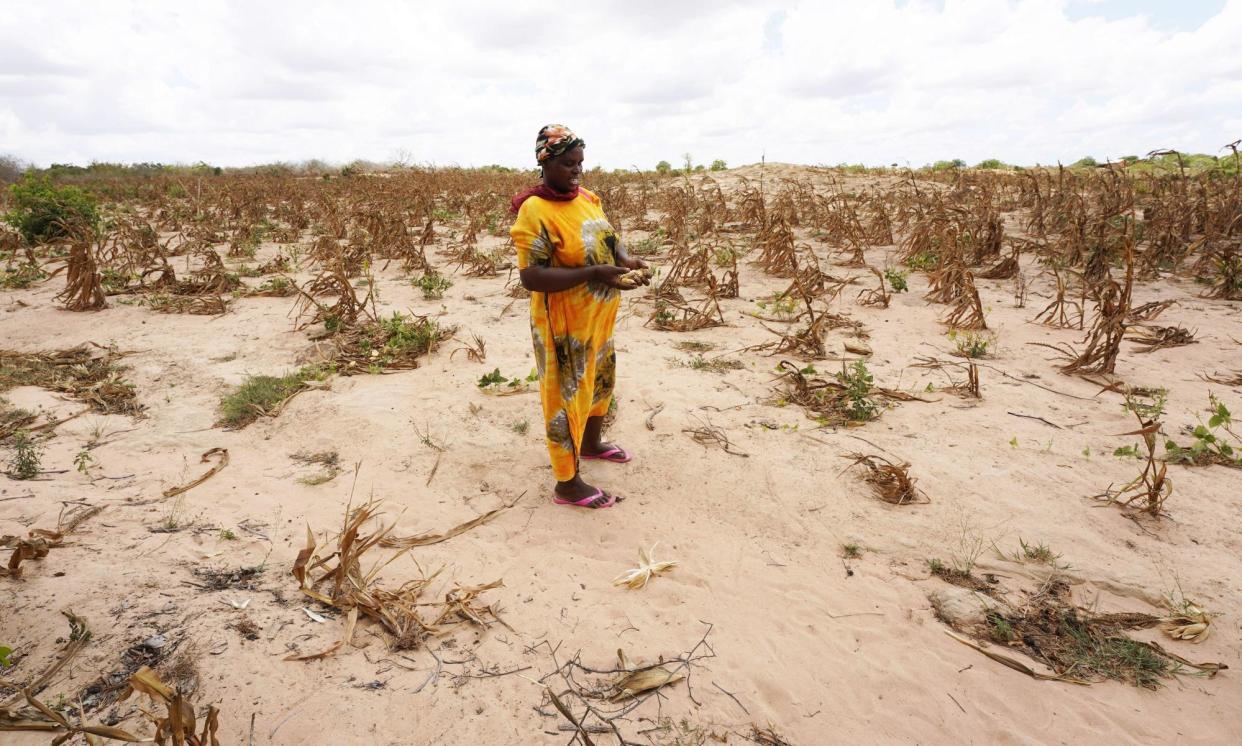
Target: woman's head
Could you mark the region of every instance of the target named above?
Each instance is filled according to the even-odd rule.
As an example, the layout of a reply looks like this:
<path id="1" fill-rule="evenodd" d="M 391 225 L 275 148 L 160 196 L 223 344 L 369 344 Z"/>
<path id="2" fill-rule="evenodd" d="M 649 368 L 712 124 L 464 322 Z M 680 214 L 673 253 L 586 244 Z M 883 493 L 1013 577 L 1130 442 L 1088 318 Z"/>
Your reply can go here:
<path id="1" fill-rule="evenodd" d="M 558 192 L 569 192 L 578 187 L 581 176 L 585 142 L 565 126 L 557 124 L 550 124 L 540 129 L 536 143 L 536 155 L 538 163 L 542 167 L 545 184 Z"/>

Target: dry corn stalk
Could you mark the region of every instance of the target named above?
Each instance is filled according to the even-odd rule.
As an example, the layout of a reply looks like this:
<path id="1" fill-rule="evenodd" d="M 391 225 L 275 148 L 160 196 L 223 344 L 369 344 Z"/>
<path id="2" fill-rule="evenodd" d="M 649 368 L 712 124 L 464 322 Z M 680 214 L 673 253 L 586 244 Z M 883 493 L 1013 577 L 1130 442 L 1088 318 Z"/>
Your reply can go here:
<path id="1" fill-rule="evenodd" d="M 135 691 L 149 696 L 154 701 L 163 702 L 167 713 L 162 717 L 143 709 L 143 713 L 156 725 L 155 743 L 164 746 L 170 743 L 174 746 L 219 746 L 218 733 L 218 711 L 214 705 L 209 705 L 207 715 L 203 721 L 201 734 L 196 733 L 196 720 L 193 706 L 189 703 L 187 695 L 179 688 L 173 689 L 164 684 L 156 673 L 146 665 L 130 676 L 127 689 L 120 699 L 124 700 Z"/>
<path id="2" fill-rule="evenodd" d="M 614 586 L 623 586 L 633 589 L 642 589 L 652 577 L 666 573 L 679 563 L 675 561 L 653 561 L 654 551 L 658 543 L 652 545 L 650 550 L 640 548 L 640 567 L 624 572 L 613 580 Z"/>

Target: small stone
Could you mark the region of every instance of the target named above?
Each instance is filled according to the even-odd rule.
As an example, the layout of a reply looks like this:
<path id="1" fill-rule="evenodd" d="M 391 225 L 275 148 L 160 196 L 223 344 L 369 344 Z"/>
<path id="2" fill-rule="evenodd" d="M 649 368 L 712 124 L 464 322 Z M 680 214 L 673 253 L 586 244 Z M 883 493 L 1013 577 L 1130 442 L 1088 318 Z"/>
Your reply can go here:
<path id="1" fill-rule="evenodd" d="M 988 612 L 996 608 L 997 604 L 988 597 L 968 589 L 955 586 L 948 586 L 929 591 L 928 598 L 940 619 L 956 629 L 967 629 L 984 623 Z"/>

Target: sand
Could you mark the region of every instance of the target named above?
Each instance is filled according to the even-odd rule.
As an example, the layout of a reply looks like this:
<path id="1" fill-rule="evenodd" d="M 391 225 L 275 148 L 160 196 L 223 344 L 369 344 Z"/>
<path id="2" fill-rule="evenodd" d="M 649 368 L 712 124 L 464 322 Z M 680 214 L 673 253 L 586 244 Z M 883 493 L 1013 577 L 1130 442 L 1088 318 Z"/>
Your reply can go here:
<path id="1" fill-rule="evenodd" d="M 706 634 L 715 656 L 632 715 L 630 733 L 654 727 L 661 717 L 742 743 L 752 724 L 772 726 L 793 744 L 1072 744 L 1229 743 L 1242 734 L 1242 689 L 1235 674 L 1167 679 L 1159 692 L 1111 682 L 1086 687 L 1030 679 L 950 639 L 926 597 L 946 585 L 928 572 L 927 559 L 949 559 L 980 542 L 979 568 L 1015 588 L 1046 577 L 1047 567 L 1002 559 L 1023 541 L 1044 543 L 1062 556 L 1081 604 L 1153 613 L 1163 594 L 1178 590 L 1220 616 L 1202 645 L 1170 642 L 1155 630 L 1138 633 L 1197 661 L 1237 662 L 1242 614 L 1242 470 L 1170 467 L 1175 486 L 1166 520 L 1136 520 L 1089 497 L 1138 473 L 1138 462 L 1111 455 L 1135 424 L 1114 393 L 1057 372 L 1051 351 L 1028 343 L 1078 343 L 1082 333 L 1030 323 L 1048 299 L 1049 281 L 1030 265 L 1027 307 L 1015 309 L 1012 280 L 977 280 L 998 350 L 981 370 L 983 399 L 972 402 L 935 389 L 859 429 L 820 429 L 797 407 L 774 404 L 774 358 L 737 349 L 774 339 L 751 315 L 755 301 L 787 285 L 743 264 L 740 299 L 722 302 L 726 326 L 679 335 L 643 327 L 650 304 L 625 302 L 617 330 L 619 415 L 609 437 L 636 454 L 630 465 L 586 463 L 584 476 L 627 499 L 608 511 L 554 507 L 536 393 L 489 397 L 474 384 L 488 370 L 524 377 L 532 367 L 526 303 L 505 294 L 505 276 L 476 279 L 456 275 L 443 300 L 428 301 L 394 268 L 376 274 L 381 310 L 433 314 L 487 341 L 486 362 L 469 362 L 450 340 L 414 371 L 333 379 L 327 388 L 298 395 L 281 415 L 233 432 L 214 427 L 218 400 L 248 375 L 288 372 L 312 344 L 292 326 L 292 298 L 242 298 L 222 317 L 164 315 L 114 302 L 102 313 L 66 313 L 52 300 L 62 281 L 0 294 L 0 346 L 28 352 L 94 342 L 120 347 L 147 415 L 142 419 L 88 413 L 59 427 L 46 445 L 43 480 L 0 480 L 0 535 L 53 527 L 63 500 L 107 507 L 47 558 L 26 564 L 22 580 L 0 579 L 0 640 L 20 653 L 6 678 L 29 681 L 53 659 L 68 626 L 58 612 L 67 608 L 89 621 L 93 640 L 40 696 L 52 703 L 120 666 L 125 649 L 158 633 L 193 654 L 199 674 L 195 703 L 219 706 L 222 742 L 229 744 L 557 744 L 571 739 L 533 681 L 578 652 L 586 666 L 611 667 L 619 647 L 640 662 L 684 654 Z M 376 498 L 401 535 L 445 529 L 516 499 L 514 507 L 456 539 L 415 550 L 383 573 L 393 585 L 443 567 L 433 599 L 450 585 L 505 581 L 488 594 L 507 626 L 469 628 L 431 644 L 441 664 L 425 649 L 392 654 L 371 625 L 361 625 L 353 647 L 321 662 L 285 662 L 289 651 L 314 652 L 340 638 L 341 617 L 312 621 L 289 570 L 307 531 L 338 527 L 350 499 Z M 1201 299 L 1190 280 L 1167 278 L 1137 286 L 1135 300 L 1177 299 L 1159 322 L 1196 329 L 1198 344 L 1143 355 L 1124 343 L 1117 374 L 1131 384 L 1168 387 L 1166 433 L 1195 423 L 1212 391 L 1242 413 L 1242 391 L 1202 381 L 1196 372 L 1242 368 L 1242 319 L 1235 304 Z M 945 385 L 943 373 L 908 367 L 920 356 L 949 357 L 942 306 L 925 303 L 926 277 L 916 272 L 888 309 L 860 307 L 848 288 L 834 306 L 870 329 L 871 369 L 879 385 L 914 391 Z M 877 500 L 842 456 L 859 450 L 907 461 L 929 503 L 898 507 Z M 638 548 L 658 543 L 657 556 L 680 564 L 639 591 L 615 588 L 610 581 L 637 561 Z M 205 591 L 193 569 L 263 565 L 254 590 Z M 288 458 L 297 451 L 338 451 L 344 472 L 322 485 L 298 482 L 315 471 Z M 722 373 L 694 369 L 677 342 L 706 342 L 744 367 Z M 229 466 L 176 502 L 161 493 L 201 474 L 200 453 L 227 447 Z M 12 404 L 71 415 L 83 406 L 28 387 L 7 394 Z M 725 430 L 742 457 L 697 443 L 682 430 L 707 423 Z M 100 430 L 105 435 L 87 475 L 74 471 L 74 455 Z M 130 700 L 113 711 L 125 727 L 149 734 Z M 248 641 L 231 626 L 244 618 L 258 626 L 258 639 Z M 767 175 L 821 176 L 809 170 L 770 166 Z M 45 744 L 47 736 L 8 735 L 5 744 Z M 868 263 L 882 267 L 893 246 L 869 251 Z M 835 330 L 827 344 L 839 356 L 846 334 Z M 858 544 L 862 557 L 845 559 L 843 544 Z M 185 529 L 157 534 L 171 519 Z M 815 363 L 826 374 L 841 363 Z"/>

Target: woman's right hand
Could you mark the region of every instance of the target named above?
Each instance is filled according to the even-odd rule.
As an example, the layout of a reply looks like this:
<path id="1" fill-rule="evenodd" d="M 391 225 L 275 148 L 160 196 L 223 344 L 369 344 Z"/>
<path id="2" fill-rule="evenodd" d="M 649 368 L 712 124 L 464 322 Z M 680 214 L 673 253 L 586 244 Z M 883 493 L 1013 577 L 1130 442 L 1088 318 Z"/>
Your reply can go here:
<path id="1" fill-rule="evenodd" d="M 613 265 L 594 265 L 592 268 L 595 274 L 594 281 L 616 289 L 622 290 L 633 289 L 632 286 L 628 286 L 624 285 L 619 282 L 620 278 L 630 271 L 626 268 Z"/>

